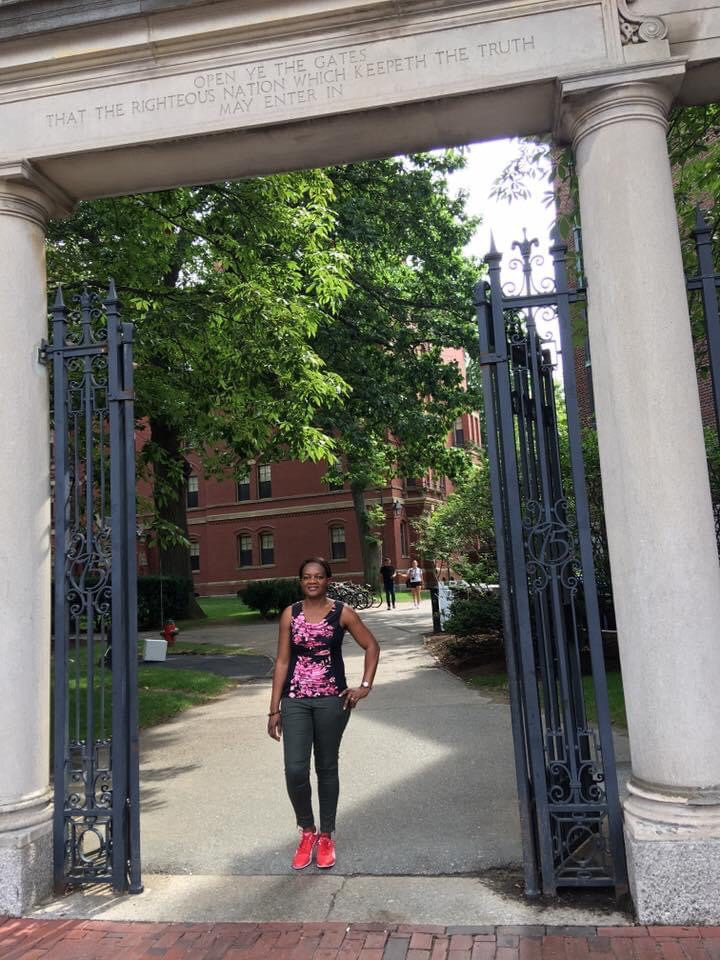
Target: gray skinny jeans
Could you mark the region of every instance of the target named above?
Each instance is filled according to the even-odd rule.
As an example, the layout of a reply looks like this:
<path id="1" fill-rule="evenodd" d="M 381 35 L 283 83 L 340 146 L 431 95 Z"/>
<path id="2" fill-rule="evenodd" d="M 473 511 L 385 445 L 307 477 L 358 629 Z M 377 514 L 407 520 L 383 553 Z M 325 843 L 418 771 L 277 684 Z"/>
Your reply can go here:
<path id="1" fill-rule="evenodd" d="M 284 697 L 281 702 L 282 726 L 286 783 L 289 796 L 295 812 L 298 826 L 310 829 L 315 823 L 312 808 L 312 794 L 310 782 L 310 758 L 313 751 L 317 778 L 320 815 L 320 831 L 327 834 L 334 831 L 339 792 L 338 759 L 340 744 L 351 710 L 343 710 L 344 699 L 336 695 L 312 698 L 296 698 Z"/>

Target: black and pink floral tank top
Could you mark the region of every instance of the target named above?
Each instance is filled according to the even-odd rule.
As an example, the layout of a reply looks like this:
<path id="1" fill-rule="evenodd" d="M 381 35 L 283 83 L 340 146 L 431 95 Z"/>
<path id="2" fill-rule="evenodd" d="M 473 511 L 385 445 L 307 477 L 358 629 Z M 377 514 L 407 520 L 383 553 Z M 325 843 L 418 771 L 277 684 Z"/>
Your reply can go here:
<path id="1" fill-rule="evenodd" d="M 333 607 L 319 623 L 308 623 L 304 617 L 302 601 L 292 605 L 290 633 L 291 651 L 289 668 L 282 695 L 295 698 L 338 696 L 347 686 L 341 649 L 345 630 L 340 622 L 343 606 L 342 602 L 333 600 Z"/>

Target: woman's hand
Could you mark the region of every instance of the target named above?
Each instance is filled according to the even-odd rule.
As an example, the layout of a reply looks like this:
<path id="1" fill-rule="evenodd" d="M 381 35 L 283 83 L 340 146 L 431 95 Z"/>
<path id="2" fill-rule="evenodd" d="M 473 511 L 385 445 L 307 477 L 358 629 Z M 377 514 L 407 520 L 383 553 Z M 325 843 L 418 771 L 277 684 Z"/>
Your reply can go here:
<path id="1" fill-rule="evenodd" d="M 340 695 L 344 700 L 343 709 L 354 709 L 358 701 L 367 697 L 370 691 L 370 687 L 359 687 L 357 688 L 348 688 L 340 693 Z"/>
<path id="2" fill-rule="evenodd" d="M 270 714 L 268 717 L 267 731 L 269 736 L 276 741 L 280 741 L 282 732 L 282 720 L 280 712 Z"/>

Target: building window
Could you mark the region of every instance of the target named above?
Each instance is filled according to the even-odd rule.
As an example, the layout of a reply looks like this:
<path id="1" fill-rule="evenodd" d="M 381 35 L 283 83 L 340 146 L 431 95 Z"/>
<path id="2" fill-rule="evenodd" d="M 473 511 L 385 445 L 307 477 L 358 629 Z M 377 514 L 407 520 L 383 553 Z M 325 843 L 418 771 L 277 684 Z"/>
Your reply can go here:
<path id="1" fill-rule="evenodd" d="M 454 430 L 453 443 L 455 447 L 465 447 L 465 432 L 462 418 L 458 418 L 455 424 Z"/>
<path id="2" fill-rule="evenodd" d="M 192 475 L 188 478 L 187 495 L 187 508 L 198 507 L 198 476 Z"/>
<path id="3" fill-rule="evenodd" d="M 238 502 L 250 500 L 250 475 L 249 472 L 236 481 L 236 499 Z"/>
<path id="4" fill-rule="evenodd" d="M 409 556 L 408 526 L 406 521 L 402 521 L 400 527 L 401 551 L 402 556 L 405 557 Z"/>
<path id="5" fill-rule="evenodd" d="M 335 525 L 330 528 L 331 552 L 331 559 L 338 560 L 346 559 L 346 549 L 345 528 L 341 525 Z"/>
<path id="6" fill-rule="evenodd" d="M 271 465 L 260 465 L 258 468 L 258 498 L 268 498 L 272 497 L 271 469 Z"/>
<path id="7" fill-rule="evenodd" d="M 242 567 L 252 566 L 253 562 L 252 536 L 249 534 L 241 534 L 238 538 L 238 549 L 239 565 Z"/>
<path id="8" fill-rule="evenodd" d="M 260 561 L 262 565 L 269 565 L 274 564 L 274 537 L 272 533 L 266 532 L 260 534 Z"/>
<path id="9" fill-rule="evenodd" d="M 200 569 L 200 547 L 198 541 L 190 541 L 190 552 L 191 570 L 196 571 Z"/>

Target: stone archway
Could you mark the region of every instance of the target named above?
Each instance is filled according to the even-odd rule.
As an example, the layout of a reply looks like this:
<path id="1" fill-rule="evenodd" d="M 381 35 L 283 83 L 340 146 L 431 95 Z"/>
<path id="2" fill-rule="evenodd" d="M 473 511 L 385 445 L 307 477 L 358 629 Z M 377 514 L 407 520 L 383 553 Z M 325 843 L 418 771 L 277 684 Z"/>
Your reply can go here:
<path id="1" fill-rule="evenodd" d="M 640 919 L 680 922 L 718 921 L 720 762 L 715 745 L 720 734 L 720 649 L 714 636 L 720 617 L 720 585 L 665 131 L 670 106 L 720 98 L 718 11 L 699 0 L 669 14 L 664 0 L 475 0 L 310 0 L 244 4 L 182 0 L 85 0 L 64 15 L 48 0 L 11 0 L 0 8 L 0 305 L 5 337 L 0 369 L 6 416 L 0 573 L 6 600 L 0 723 L 8 732 L 0 759 L 0 865 L 3 912 L 20 912 L 49 885 L 50 796 L 48 787 L 49 501 L 46 375 L 37 358 L 45 332 L 44 228 L 48 218 L 66 213 L 78 199 L 239 177 L 509 135 L 548 132 L 573 142 L 577 159 L 589 292 L 590 328 L 607 519 L 633 758 L 633 778 L 624 816 L 633 892 Z M 634 227 L 640 223 L 649 241 L 641 248 Z"/>

